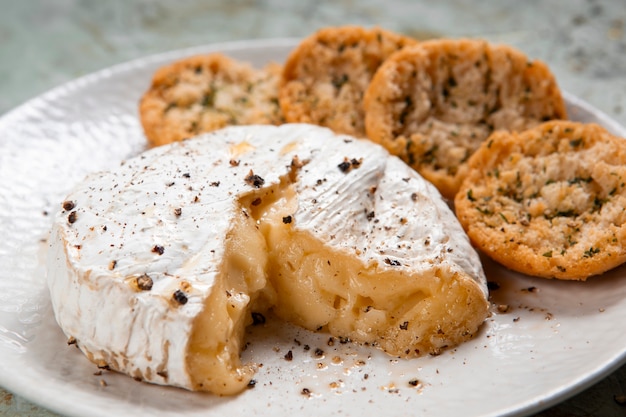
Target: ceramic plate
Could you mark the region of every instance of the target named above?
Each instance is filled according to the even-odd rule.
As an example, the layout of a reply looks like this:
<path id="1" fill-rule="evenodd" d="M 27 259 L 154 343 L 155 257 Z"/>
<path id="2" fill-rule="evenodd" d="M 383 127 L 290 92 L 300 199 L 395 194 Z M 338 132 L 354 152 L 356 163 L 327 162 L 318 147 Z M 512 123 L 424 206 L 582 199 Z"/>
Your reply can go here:
<path id="1" fill-rule="evenodd" d="M 619 268 L 585 283 L 541 280 L 512 273 L 484 260 L 489 280 L 500 286 L 492 292 L 492 302 L 510 306 L 509 312 L 493 314 L 475 339 L 441 355 L 400 361 L 375 350 L 342 343 L 324 334 L 315 334 L 273 321 L 265 327 L 251 328 L 243 360 L 262 364 L 255 378 L 256 386 L 235 397 L 222 397 L 145 384 L 114 372 L 100 371 L 67 342 L 54 320 L 45 280 L 46 239 L 53 215 L 68 190 L 88 172 L 106 169 L 145 149 L 145 140 L 137 116 L 138 99 L 148 86 L 155 69 L 171 61 L 191 54 L 219 51 L 260 66 L 270 60 L 282 62 L 295 43 L 292 39 L 222 44 L 184 50 L 133 61 L 71 82 L 23 105 L 0 119 L 0 386 L 59 413 L 72 416 L 206 416 L 231 415 L 313 416 L 339 414 L 346 416 L 421 414 L 431 416 L 517 416 L 529 414 L 565 399 L 607 375 L 626 360 L 626 332 L 622 331 L 626 308 L 626 268 Z M 600 123 L 619 136 L 626 136 L 624 128 L 573 96 L 566 95 L 571 119 Z M 290 350 L 293 360 L 284 359 Z"/>

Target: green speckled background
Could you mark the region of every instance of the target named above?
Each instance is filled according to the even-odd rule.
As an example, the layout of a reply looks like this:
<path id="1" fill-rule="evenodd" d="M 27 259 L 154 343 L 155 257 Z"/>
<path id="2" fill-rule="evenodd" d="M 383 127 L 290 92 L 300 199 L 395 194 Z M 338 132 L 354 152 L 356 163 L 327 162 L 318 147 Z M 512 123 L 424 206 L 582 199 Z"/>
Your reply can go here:
<path id="1" fill-rule="evenodd" d="M 374 0 L 297 1 L 275 0 L 182 0 L 178 1 L 150 0 L 125 1 L 121 0 L 0 0 L 0 115 L 57 85 L 108 66 L 150 54 L 191 46 L 223 41 L 283 37 L 305 37 L 320 27 L 347 24 L 376 25 L 422 39 L 436 37 L 478 37 L 515 46 L 530 56 L 547 62 L 563 89 L 579 96 L 626 126 L 626 2 L 622 0 L 519 0 L 493 1 L 450 0 L 446 1 Z M 537 415 L 543 417 L 587 416 L 622 417 L 626 415 L 626 405 L 619 403 L 626 395 L 626 365 L 595 385 L 567 401 Z M 0 415 L 10 417 L 46 417 L 57 416 L 0 388 Z M 614 325 L 625 327 L 624 321 Z"/>

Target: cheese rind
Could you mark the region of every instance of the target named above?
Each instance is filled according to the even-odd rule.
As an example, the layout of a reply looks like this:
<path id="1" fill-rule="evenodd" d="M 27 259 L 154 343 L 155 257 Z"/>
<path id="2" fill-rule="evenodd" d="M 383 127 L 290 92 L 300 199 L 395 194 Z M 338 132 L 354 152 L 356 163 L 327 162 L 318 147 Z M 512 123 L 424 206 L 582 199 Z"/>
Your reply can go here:
<path id="1" fill-rule="evenodd" d="M 93 361 L 145 381 L 222 394 L 241 392 L 253 374 L 252 368 L 238 362 L 244 327 L 251 322 L 250 313 L 274 307 L 279 316 L 311 329 L 324 325 L 333 334 L 376 344 L 393 355 L 414 356 L 460 343 L 474 334 L 487 315 L 487 286 L 479 259 L 454 216 L 435 188 L 380 146 L 312 125 L 231 127 L 193 139 L 147 151 L 111 171 L 92 174 L 72 191 L 56 218 L 52 231 L 48 280 L 56 319 L 67 336 L 76 339 L 79 348 Z M 298 304 L 308 284 L 310 300 L 318 294 L 325 303 Z M 333 269 L 342 264 L 350 268 L 335 280 Z"/>

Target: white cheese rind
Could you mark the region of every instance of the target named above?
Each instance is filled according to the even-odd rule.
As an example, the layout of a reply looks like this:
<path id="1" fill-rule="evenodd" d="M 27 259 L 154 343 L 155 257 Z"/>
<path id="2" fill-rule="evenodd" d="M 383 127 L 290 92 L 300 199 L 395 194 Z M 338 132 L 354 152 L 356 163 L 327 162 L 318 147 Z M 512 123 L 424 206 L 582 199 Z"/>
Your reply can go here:
<path id="1" fill-rule="evenodd" d="M 244 196 L 278 184 L 292 172 L 296 172 L 297 209 L 292 215 L 294 228 L 311 234 L 329 247 L 358 258 L 365 266 L 382 270 L 402 268 L 414 274 L 431 269 L 434 263 L 475 282 L 487 298 L 486 282 L 479 259 L 450 209 L 433 186 L 381 147 L 367 141 L 333 134 L 329 129 L 296 123 L 292 125 L 232 127 L 190 140 L 152 149 L 109 172 L 92 174 L 67 197 L 65 207 L 56 217 L 51 236 L 48 280 L 56 319 L 67 336 L 77 339 L 79 348 L 93 361 L 153 383 L 194 388 L 185 364 L 192 326 L 216 284 L 225 254 L 225 239 Z M 132 279 L 147 274 L 154 284 L 150 290 L 139 290 Z M 187 303 L 177 302 L 173 294 L 182 288 Z"/>

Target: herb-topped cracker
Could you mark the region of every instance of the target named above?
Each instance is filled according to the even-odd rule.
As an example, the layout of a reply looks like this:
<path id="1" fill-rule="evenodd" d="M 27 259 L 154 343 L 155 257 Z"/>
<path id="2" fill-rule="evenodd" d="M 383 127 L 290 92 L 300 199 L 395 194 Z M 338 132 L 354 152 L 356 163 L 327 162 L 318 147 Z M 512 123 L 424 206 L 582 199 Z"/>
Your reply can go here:
<path id="1" fill-rule="evenodd" d="M 378 28 L 368 29 L 356 26 L 342 26 L 322 29 L 302 41 L 290 55 L 285 65 L 279 93 L 280 106 L 287 122 L 299 122 L 310 123 L 328 127 L 339 133 L 345 133 L 361 137 L 365 137 L 363 105 L 363 96 L 373 75 L 384 60 L 399 49 L 417 42 L 411 38 Z"/>
<path id="2" fill-rule="evenodd" d="M 604 272 L 626 261 L 626 140 L 613 136 L 598 125 L 564 121 L 551 121 L 521 133 L 496 132 L 487 139 L 469 161 L 467 176 L 454 200 L 457 216 L 473 243 L 493 259 L 511 269 L 534 276 L 572 280 L 585 280 L 590 276 Z"/>
<path id="3" fill-rule="evenodd" d="M 261 124 L 281 124 L 282 117 L 278 103 L 278 82 L 282 68 L 277 64 L 270 64 L 262 69 L 256 69 L 245 63 L 234 60 L 218 53 L 190 57 L 161 68 L 154 75 L 151 87 L 144 95 L 140 103 L 140 116 L 144 131 L 151 145 L 156 146 L 181 140 L 230 125 Z"/>
<path id="4" fill-rule="evenodd" d="M 522 53 L 508 46 L 490 44 L 481 40 L 462 40 L 440 39 L 422 42 L 398 52 L 385 61 L 372 80 L 365 96 L 366 130 L 367 136 L 401 158 L 437 186 L 444 196 L 453 198 L 464 177 L 467 159 L 494 130 L 522 131 L 543 121 L 566 118 L 565 106 L 557 83 L 546 65 L 539 61 L 531 61 Z"/>

